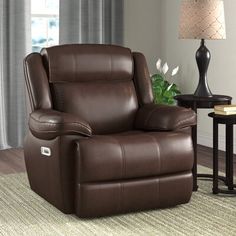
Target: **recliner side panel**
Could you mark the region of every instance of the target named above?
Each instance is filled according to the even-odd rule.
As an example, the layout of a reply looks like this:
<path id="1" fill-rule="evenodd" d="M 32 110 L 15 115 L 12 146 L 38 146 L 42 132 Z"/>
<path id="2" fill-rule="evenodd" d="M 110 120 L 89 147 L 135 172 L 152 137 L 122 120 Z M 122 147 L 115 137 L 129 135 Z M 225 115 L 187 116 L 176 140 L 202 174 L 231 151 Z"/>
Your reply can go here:
<path id="1" fill-rule="evenodd" d="M 42 140 L 35 137 L 29 132 L 25 139 L 24 148 L 24 153 L 26 166 L 30 184 L 31 188 L 42 197 L 46 199 L 52 204 L 65 213 L 73 213 L 74 211 L 75 180 L 75 167 L 76 145 L 75 141 L 80 137 L 78 136 L 69 136 L 59 137 L 55 139 L 51 140 Z M 50 150 L 50 154 L 49 156 L 41 154 L 41 148 L 46 148 Z"/>

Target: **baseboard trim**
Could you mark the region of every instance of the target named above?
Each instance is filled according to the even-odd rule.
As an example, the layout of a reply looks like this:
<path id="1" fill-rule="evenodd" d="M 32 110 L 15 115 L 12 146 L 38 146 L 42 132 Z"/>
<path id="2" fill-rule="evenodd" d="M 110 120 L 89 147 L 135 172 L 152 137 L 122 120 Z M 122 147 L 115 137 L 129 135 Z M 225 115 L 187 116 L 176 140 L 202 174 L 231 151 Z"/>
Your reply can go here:
<path id="1" fill-rule="evenodd" d="M 199 145 L 206 146 L 212 148 L 213 146 L 213 136 L 214 135 L 203 132 L 200 132 L 200 130 L 198 133 L 197 142 Z M 219 135 L 218 140 L 219 138 L 219 150 L 224 151 L 225 151 L 225 136 L 223 135 Z M 233 151 L 234 149 L 234 154 L 236 154 L 236 144 L 234 139 L 234 144 Z"/>

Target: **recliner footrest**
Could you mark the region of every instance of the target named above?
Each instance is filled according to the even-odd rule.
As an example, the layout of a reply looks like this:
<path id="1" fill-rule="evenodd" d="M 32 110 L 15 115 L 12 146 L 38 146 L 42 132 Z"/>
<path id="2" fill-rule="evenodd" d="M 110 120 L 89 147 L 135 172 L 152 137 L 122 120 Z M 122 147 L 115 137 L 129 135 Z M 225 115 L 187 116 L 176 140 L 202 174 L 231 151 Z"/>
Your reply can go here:
<path id="1" fill-rule="evenodd" d="M 75 200 L 76 210 L 76 214 L 80 217 L 97 217 L 128 212 L 160 208 L 169 207 L 189 202 L 192 192 L 192 172 L 185 172 L 177 174 L 163 177 L 149 178 L 138 180 L 115 182 L 92 183 L 82 184 L 77 183 L 76 190 L 76 196 Z"/>

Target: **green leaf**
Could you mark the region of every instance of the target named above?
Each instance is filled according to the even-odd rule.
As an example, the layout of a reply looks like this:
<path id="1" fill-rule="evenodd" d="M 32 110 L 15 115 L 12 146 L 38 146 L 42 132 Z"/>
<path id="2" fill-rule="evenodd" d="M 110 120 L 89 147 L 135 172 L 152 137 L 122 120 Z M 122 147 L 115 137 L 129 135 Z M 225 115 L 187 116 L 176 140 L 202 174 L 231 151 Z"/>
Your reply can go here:
<path id="1" fill-rule="evenodd" d="M 151 78 L 153 90 L 154 100 L 155 103 L 160 104 L 167 104 L 172 105 L 176 104 L 174 97 L 175 96 L 181 93 L 176 84 L 171 84 L 166 80 L 165 79 L 163 75 L 159 74 L 154 74 Z"/>
<path id="2" fill-rule="evenodd" d="M 156 74 L 152 75 L 151 79 L 154 81 L 159 80 L 164 80 L 163 76 L 160 74 Z"/>

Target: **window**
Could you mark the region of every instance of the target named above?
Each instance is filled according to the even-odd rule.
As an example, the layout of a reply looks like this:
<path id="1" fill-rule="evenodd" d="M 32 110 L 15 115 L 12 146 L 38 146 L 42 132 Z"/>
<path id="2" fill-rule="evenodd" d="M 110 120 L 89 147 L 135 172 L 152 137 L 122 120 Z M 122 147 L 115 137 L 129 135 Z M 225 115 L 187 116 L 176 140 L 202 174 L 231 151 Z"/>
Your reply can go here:
<path id="1" fill-rule="evenodd" d="M 32 51 L 36 52 L 40 51 L 42 47 L 46 47 L 55 45 L 59 44 L 59 0 L 31 0 L 31 21 L 32 47 Z"/>

